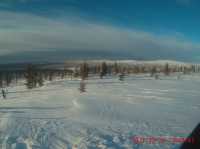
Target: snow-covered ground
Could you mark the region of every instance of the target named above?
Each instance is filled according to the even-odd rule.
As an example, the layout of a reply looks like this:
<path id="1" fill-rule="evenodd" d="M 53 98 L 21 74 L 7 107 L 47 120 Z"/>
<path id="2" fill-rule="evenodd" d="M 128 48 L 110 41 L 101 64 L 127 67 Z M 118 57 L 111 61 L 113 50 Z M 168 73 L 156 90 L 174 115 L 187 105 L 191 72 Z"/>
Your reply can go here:
<path id="1" fill-rule="evenodd" d="M 157 142 L 152 144 L 147 143 L 141 144 L 134 143 L 131 138 L 135 136 L 154 137 L 187 137 L 197 124 L 199 123 L 200 103 L 199 99 L 200 95 L 200 75 L 182 76 L 179 80 L 175 77 L 163 77 L 159 80 L 140 75 L 126 77 L 124 81 L 120 81 L 117 77 L 103 79 L 91 78 L 82 83 L 78 80 L 59 80 L 47 83 L 41 88 L 34 89 L 29 91 L 22 85 L 13 86 L 8 89 L 9 92 L 6 100 L 0 100 L 0 149 L 26 149 L 24 143 L 28 149 L 144 149 L 156 149 L 179 148 L 180 144 L 168 142 L 162 143 Z M 85 92 L 80 92 L 80 87 L 85 88 Z"/>

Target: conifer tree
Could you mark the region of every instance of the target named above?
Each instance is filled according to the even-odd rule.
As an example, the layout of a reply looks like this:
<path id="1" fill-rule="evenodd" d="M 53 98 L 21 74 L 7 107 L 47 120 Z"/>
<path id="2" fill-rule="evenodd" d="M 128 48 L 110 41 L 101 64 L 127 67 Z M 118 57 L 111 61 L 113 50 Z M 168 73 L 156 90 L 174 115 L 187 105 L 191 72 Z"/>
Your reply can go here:
<path id="1" fill-rule="evenodd" d="M 1 72 L 0 74 L 0 88 L 4 87 L 3 86 L 3 76 Z"/>
<path id="2" fill-rule="evenodd" d="M 169 65 L 170 64 L 166 63 L 164 69 L 165 76 L 166 74 L 168 76 L 170 74 L 170 70 Z"/>
<path id="3" fill-rule="evenodd" d="M 6 73 L 5 78 L 6 86 L 9 86 L 12 81 L 12 75 L 10 73 Z"/>
<path id="4" fill-rule="evenodd" d="M 40 87 L 44 85 L 44 82 L 42 73 L 40 72 L 38 75 L 38 77 L 37 82 Z"/>
<path id="5" fill-rule="evenodd" d="M 89 71 L 89 67 L 87 63 L 85 61 L 82 65 L 81 63 L 80 70 L 80 75 L 82 80 L 86 79 L 88 77 Z"/>
<path id="6" fill-rule="evenodd" d="M 28 66 L 25 73 L 26 83 L 25 84 L 29 90 L 30 89 L 35 88 L 37 84 L 36 75 L 37 77 L 35 69 L 33 65 L 28 65 Z"/>
<path id="7" fill-rule="evenodd" d="M 156 73 L 157 71 L 156 66 L 152 66 L 154 67 L 151 69 L 151 77 L 153 77 Z"/>
<path id="8" fill-rule="evenodd" d="M 102 77 L 106 75 L 108 71 L 108 67 L 106 63 L 107 62 L 103 62 L 101 65 L 101 67 L 100 78 L 104 78 Z"/>
<path id="9" fill-rule="evenodd" d="M 117 74 L 119 73 L 119 68 L 117 63 L 115 61 L 114 66 L 114 73 Z"/>

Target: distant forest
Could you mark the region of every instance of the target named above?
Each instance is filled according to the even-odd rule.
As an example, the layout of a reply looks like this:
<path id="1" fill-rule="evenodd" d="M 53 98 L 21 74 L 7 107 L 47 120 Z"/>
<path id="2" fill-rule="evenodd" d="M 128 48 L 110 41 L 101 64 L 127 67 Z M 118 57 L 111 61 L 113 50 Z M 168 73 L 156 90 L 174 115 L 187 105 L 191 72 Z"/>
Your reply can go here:
<path id="1" fill-rule="evenodd" d="M 13 82 L 17 83 L 19 79 L 20 80 L 25 79 L 26 81 L 25 85 L 26 85 L 28 89 L 30 89 L 43 86 L 45 81 L 53 81 L 54 79 L 59 77 L 60 79 L 69 78 L 79 78 L 83 80 L 84 80 L 91 76 L 98 76 L 102 79 L 106 76 L 119 76 L 120 81 L 125 75 L 134 74 L 148 73 L 151 77 L 155 77 L 155 79 L 159 79 L 159 74 L 163 74 L 167 76 L 171 75 L 170 74 L 179 72 L 179 74 L 187 74 L 200 72 L 200 66 L 191 64 L 192 65 L 178 65 L 166 63 L 164 64 L 123 64 L 116 62 L 111 63 L 103 62 L 92 64 L 94 63 L 87 63 L 86 61 L 72 67 L 69 67 L 66 63 L 66 67 L 64 64 L 63 68 L 41 68 L 40 65 L 29 64 L 24 67 L 24 69 L 14 70 L 10 69 L 6 70 L 0 70 L 0 87 L 3 88 L 8 87 Z"/>

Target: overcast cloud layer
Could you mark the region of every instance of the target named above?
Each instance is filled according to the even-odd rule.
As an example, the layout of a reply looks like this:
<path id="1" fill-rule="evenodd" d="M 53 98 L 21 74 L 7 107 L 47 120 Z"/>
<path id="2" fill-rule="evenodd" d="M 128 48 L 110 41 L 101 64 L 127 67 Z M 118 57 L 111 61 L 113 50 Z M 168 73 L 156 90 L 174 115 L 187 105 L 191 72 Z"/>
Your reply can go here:
<path id="1" fill-rule="evenodd" d="M 20 13 L 5 11 L 0 11 L 0 57 L 9 57 L 9 55 L 22 55 L 21 59 L 23 59 L 23 55 L 27 53 L 35 54 L 34 57 L 40 56 L 42 60 L 40 53 L 42 50 L 44 58 L 48 53 L 64 53 L 68 54 L 72 53 L 78 57 L 81 57 L 80 53 L 88 52 L 88 57 L 94 58 L 91 53 L 101 53 L 101 51 L 109 54 L 116 58 L 125 55 L 133 56 L 133 58 L 146 58 L 151 59 L 155 58 L 174 59 L 182 60 L 187 59 L 199 59 L 193 55 L 197 54 L 200 49 L 200 45 L 188 41 L 177 33 L 169 36 L 159 35 L 152 33 L 134 29 L 135 28 L 125 28 L 112 25 L 96 23 L 92 21 L 82 19 L 76 16 L 73 16 L 62 18 L 53 19 L 48 17 L 37 16 L 30 13 Z M 29 55 L 28 59 L 30 60 L 31 56 Z"/>

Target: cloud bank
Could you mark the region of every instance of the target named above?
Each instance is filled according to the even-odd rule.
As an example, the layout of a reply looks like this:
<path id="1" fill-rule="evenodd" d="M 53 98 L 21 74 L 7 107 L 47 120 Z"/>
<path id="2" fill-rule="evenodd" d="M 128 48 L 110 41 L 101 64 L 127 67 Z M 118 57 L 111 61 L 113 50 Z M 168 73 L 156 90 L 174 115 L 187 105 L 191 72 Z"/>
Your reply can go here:
<path id="1" fill-rule="evenodd" d="M 148 58 L 172 59 L 185 58 L 192 59 L 200 49 L 200 45 L 188 41 L 175 35 L 173 36 L 167 36 L 157 35 L 153 33 L 143 31 L 134 29 L 119 27 L 111 25 L 96 23 L 73 16 L 60 19 L 54 19 L 46 17 L 37 16 L 32 14 L 17 13 L 5 11 L 1 11 L 0 14 L 0 24 L 0 57 L 28 53 L 35 53 L 41 56 L 40 53 L 42 50 L 44 57 L 50 53 L 60 53 L 65 54 L 72 52 L 76 53 L 77 57 L 81 57 L 81 54 L 90 55 L 90 53 L 109 53 L 111 57 L 115 57 L 125 55 L 142 57 L 143 59 Z M 22 55 L 21 59 L 23 59 Z"/>

